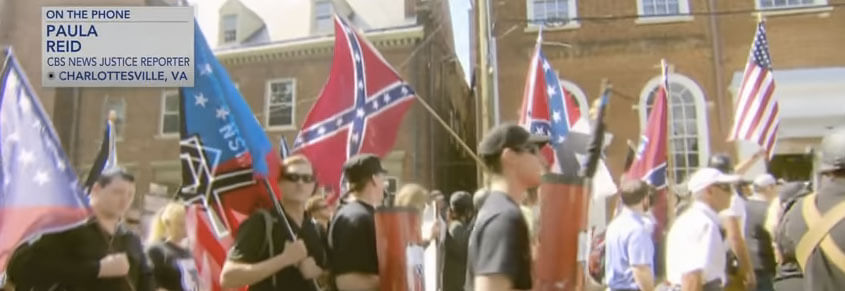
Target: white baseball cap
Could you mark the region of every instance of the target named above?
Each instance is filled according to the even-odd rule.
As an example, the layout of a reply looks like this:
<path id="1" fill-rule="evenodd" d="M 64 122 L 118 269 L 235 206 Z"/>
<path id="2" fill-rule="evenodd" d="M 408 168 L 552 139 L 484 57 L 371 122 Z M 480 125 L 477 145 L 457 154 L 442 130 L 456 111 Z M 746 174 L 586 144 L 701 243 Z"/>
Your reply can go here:
<path id="1" fill-rule="evenodd" d="M 754 179 L 753 184 L 758 187 L 765 187 L 777 184 L 777 182 L 775 178 L 770 174 L 763 174 L 759 175 Z"/>
<path id="2" fill-rule="evenodd" d="M 695 194 L 714 184 L 732 184 L 740 181 L 740 176 L 736 175 L 731 175 L 725 174 L 714 168 L 701 168 L 692 175 L 687 183 L 687 186 L 691 193 Z"/>

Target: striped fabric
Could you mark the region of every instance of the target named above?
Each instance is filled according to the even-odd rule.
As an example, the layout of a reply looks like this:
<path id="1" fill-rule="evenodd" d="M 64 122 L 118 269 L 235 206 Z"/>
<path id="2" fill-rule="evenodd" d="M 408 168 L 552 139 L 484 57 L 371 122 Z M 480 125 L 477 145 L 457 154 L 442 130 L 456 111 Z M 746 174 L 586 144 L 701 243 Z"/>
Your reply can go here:
<path id="1" fill-rule="evenodd" d="M 733 126 L 728 140 L 746 140 L 759 145 L 766 150 L 770 159 L 774 152 L 774 146 L 779 126 L 779 105 L 773 95 L 775 84 L 772 71 L 772 62 L 768 50 L 765 28 L 765 22 L 761 21 L 758 25 L 756 33 L 751 49 L 749 58 L 739 90 Z"/>

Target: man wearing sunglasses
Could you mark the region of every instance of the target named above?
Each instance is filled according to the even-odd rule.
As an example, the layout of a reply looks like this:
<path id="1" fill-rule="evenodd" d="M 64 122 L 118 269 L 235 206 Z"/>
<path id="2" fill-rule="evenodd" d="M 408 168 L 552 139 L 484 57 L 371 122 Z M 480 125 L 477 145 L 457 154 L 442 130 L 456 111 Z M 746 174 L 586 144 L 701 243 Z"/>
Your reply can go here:
<path id="1" fill-rule="evenodd" d="M 731 203 L 732 185 L 739 181 L 740 177 L 735 175 L 727 175 L 714 168 L 702 168 L 695 172 L 686 184 L 695 199 L 691 207 L 676 219 L 667 237 L 667 280 L 672 286 L 672 290 L 701 290 L 706 291 L 723 290 L 726 279 L 726 254 L 727 250 L 724 240 L 724 236 L 720 230 L 720 221 L 718 212 L 729 207 Z"/>
<path id="2" fill-rule="evenodd" d="M 283 194 L 281 203 L 294 237 L 291 237 L 288 227 L 284 225 L 285 221 L 276 211 L 259 210 L 240 225 L 236 240 L 229 253 L 221 274 L 221 283 L 224 288 L 234 288 L 249 285 L 249 291 L 264 290 L 317 290 L 313 280 L 323 275 L 325 266 L 325 247 L 316 224 L 305 212 L 306 201 L 314 192 L 316 186 L 312 166 L 304 156 L 296 155 L 283 160 L 281 174 L 278 182 Z"/>
<path id="3" fill-rule="evenodd" d="M 382 204 L 384 196 L 386 170 L 384 170 L 378 157 L 370 154 L 360 154 L 349 158 L 343 166 L 343 173 L 348 184 L 349 191 L 348 202 L 340 207 L 329 225 L 328 239 L 329 249 L 329 256 L 336 285 L 338 291 L 352 290 L 356 291 L 371 290 L 379 290 L 379 270 L 376 246 L 375 219 L 375 207 Z"/>
<path id="4" fill-rule="evenodd" d="M 527 223 L 518 204 L 525 196 L 528 189 L 540 186 L 540 178 L 545 169 L 544 160 L 539 154 L 539 148 L 548 142 L 548 137 L 532 135 L 525 129 L 513 124 L 503 124 L 492 129 L 482 140 L 478 148 L 478 152 L 489 174 L 489 183 L 486 188 L 487 193 L 481 206 L 469 237 L 467 261 L 466 290 L 530 290 L 532 286 L 530 241 Z"/>

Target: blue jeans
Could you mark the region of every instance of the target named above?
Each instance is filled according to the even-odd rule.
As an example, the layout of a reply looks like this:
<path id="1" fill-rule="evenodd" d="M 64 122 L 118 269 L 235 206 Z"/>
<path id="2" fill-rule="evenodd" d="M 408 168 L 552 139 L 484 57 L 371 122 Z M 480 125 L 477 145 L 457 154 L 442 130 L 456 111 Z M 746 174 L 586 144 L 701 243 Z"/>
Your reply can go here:
<path id="1" fill-rule="evenodd" d="M 756 291 L 774 291 L 773 280 L 773 274 L 767 272 L 759 271 L 755 271 L 755 273 L 757 284 Z"/>

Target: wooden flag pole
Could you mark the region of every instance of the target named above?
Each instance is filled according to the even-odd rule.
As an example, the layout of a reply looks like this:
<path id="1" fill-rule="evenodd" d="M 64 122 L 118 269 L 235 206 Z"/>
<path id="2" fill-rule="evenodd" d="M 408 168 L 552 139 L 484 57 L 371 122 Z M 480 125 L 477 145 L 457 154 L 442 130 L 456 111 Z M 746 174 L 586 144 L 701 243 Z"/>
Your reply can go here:
<path id="1" fill-rule="evenodd" d="M 442 119 L 426 101 L 417 94 L 413 95 L 423 106 L 438 122 L 458 143 L 475 161 L 481 169 L 485 169 L 484 163 L 481 160 L 475 153 L 472 148 L 468 146 L 454 130 L 450 128 L 448 124 Z"/>
<path id="2" fill-rule="evenodd" d="M 666 102 L 667 110 L 666 114 L 667 130 L 666 144 L 667 162 L 667 194 L 671 194 L 666 197 L 667 210 L 666 217 L 667 219 L 665 228 L 668 229 L 672 222 L 674 221 L 675 207 L 678 202 L 675 198 L 676 182 L 676 175 L 674 170 L 675 162 L 675 158 L 673 150 L 672 136 L 674 131 L 674 127 L 672 113 L 672 99 L 670 87 L 669 76 L 674 70 L 674 67 L 667 63 L 666 59 L 661 59 L 661 69 L 662 81 L 665 85 L 666 95 Z"/>

